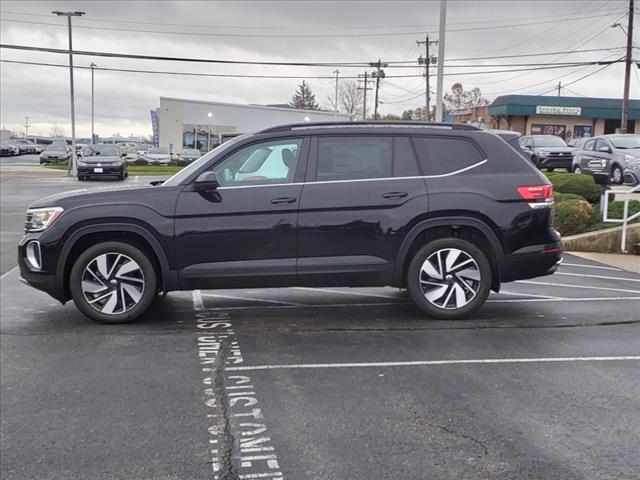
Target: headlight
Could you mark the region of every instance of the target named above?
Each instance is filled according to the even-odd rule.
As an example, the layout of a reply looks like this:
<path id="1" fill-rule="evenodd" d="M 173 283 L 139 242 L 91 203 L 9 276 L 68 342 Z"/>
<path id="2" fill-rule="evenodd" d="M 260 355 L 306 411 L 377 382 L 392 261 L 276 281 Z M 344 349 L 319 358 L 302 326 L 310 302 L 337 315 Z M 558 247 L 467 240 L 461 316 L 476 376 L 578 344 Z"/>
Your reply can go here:
<path id="1" fill-rule="evenodd" d="M 630 165 L 640 165 L 640 157 L 636 157 L 632 155 L 624 155 L 624 160 Z"/>
<path id="2" fill-rule="evenodd" d="M 83 166 L 83 167 L 87 166 L 87 163 L 79 160 L 77 162 L 78 167 L 79 166 Z"/>
<path id="3" fill-rule="evenodd" d="M 548 152 L 542 151 L 540 151 L 539 154 L 540 157 L 547 157 L 549 155 Z"/>
<path id="4" fill-rule="evenodd" d="M 63 208 L 59 207 L 48 207 L 46 208 L 42 208 L 28 209 L 26 213 L 25 228 L 25 232 L 36 232 L 43 231 L 53 224 L 58 217 L 63 213 Z"/>

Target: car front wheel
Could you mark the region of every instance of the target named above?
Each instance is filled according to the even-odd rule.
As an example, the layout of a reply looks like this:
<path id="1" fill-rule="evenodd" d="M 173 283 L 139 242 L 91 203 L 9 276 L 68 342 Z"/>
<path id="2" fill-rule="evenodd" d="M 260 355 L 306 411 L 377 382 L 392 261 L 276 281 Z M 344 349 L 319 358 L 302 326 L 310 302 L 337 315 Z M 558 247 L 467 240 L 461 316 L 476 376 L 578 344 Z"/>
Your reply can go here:
<path id="1" fill-rule="evenodd" d="M 486 256 L 480 249 L 470 242 L 459 238 L 445 238 L 429 242 L 416 252 L 409 265 L 406 281 L 407 287 L 415 303 L 429 316 L 437 319 L 450 320 L 468 317 L 483 305 L 490 291 L 492 280 L 492 271 Z"/>
<path id="2" fill-rule="evenodd" d="M 623 173 L 621 168 L 617 165 L 616 165 L 612 168 L 611 175 L 611 182 L 615 184 L 622 184 L 623 182 Z"/>
<path id="3" fill-rule="evenodd" d="M 100 243 L 88 249 L 80 255 L 73 265 L 69 279 L 70 290 L 74 303 L 83 314 L 98 323 L 113 324 L 130 322 L 144 313 L 152 303 L 156 293 L 157 277 L 153 264 L 147 255 L 135 246 L 126 243 L 113 241 Z"/>

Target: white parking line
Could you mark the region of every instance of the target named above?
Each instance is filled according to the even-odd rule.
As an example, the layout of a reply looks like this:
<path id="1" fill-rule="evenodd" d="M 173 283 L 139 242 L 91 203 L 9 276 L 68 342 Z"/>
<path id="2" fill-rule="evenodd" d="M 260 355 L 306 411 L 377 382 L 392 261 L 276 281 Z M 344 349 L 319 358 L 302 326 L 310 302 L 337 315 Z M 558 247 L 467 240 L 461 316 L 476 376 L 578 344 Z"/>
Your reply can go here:
<path id="1" fill-rule="evenodd" d="M 264 299 L 260 299 L 248 297 L 244 297 L 228 295 L 216 294 L 209 293 L 205 293 L 201 295 L 204 297 L 213 297 L 231 299 L 258 302 L 272 303 L 287 306 L 295 306 L 299 307 L 302 306 L 306 306 L 305 304 L 290 302 L 272 300 Z"/>
<path id="2" fill-rule="evenodd" d="M 540 282 L 525 280 L 519 280 L 515 283 L 534 285 L 551 286 L 586 289 L 597 290 L 612 291 L 628 293 L 633 293 L 640 294 L 640 290 L 633 290 L 614 288 L 602 287 L 598 287 L 579 285 L 564 284 L 544 282 Z"/>
<path id="3" fill-rule="evenodd" d="M 582 264 L 564 263 L 563 261 L 560 268 L 567 266 L 574 267 L 589 268 L 598 269 L 609 270 L 618 271 L 622 271 L 622 269 L 611 267 L 602 266 L 586 265 Z"/>
<path id="4" fill-rule="evenodd" d="M 470 359 L 450 360 L 401 361 L 397 362 L 373 362 L 351 363 L 328 363 L 306 364 L 284 364 L 244 366 L 228 366 L 226 370 L 241 371 L 275 370 L 286 369 L 311 369 L 334 368 L 354 368 L 377 367 L 420 366 L 465 365 L 497 364 L 550 363 L 593 362 L 626 361 L 640 361 L 640 356 L 586 356 L 584 357 L 557 357 L 523 358 Z"/>
<path id="5" fill-rule="evenodd" d="M 636 282 L 640 283 L 640 279 L 636 279 L 621 277 L 616 277 L 597 275 L 593 275 L 573 273 L 557 272 L 553 275 L 561 275 L 570 276 L 583 277 L 600 279 L 613 280 L 619 280 L 632 282 Z"/>
<path id="6" fill-rule="evenodd" d="M 2 279 L 10 274 L 18 268 L 19 267 L 15 266 L 0 276 L 0 279 Z"/>
<path id="7" fill-rule="evenodd" d="M 499 294 L 503 295 L 507 295 L 525 297 L 543 298 L 546 299 L 560 299 L 564 300 L 568 298 L 562 297 L 553 296 L 545 295 L 540 295 L 527 293 L 509 292 L 511 291 L 500 290 Z"/>
<path id="8" fill-rule="evenodd" d="M 323 288 L 298 287 L 293 287 L 298 290 L 315 291 L 331 293 L 334 293 L 346 295 L 360 296 L 380 298 L 393 299 L 399 298 L 396 296 L 377 294 L 370 293 L 356 292 Z"/>
<path id="9" fill-rule="evenodd" d="M 192 293 L 192 298 L 195 311 L 196 310 L 203 310 L 204 308 L 203 302 L 202 295 L 200 290 L 193 290 Z"/>
<path id="10" fill-rule="evenodd" d="M 620 297 L 592 297 L 572 298 L 568 297 L 548 298 L 538 298 L 516 299 L 490 299 L 485 302 L 489 303 L 518 303 L 541 302 L 558 302 L 577 301 L 581 302 L 590 301 L 611 301 L 634 300 L 640 300 L 640 296 L 624 296 Z"/>

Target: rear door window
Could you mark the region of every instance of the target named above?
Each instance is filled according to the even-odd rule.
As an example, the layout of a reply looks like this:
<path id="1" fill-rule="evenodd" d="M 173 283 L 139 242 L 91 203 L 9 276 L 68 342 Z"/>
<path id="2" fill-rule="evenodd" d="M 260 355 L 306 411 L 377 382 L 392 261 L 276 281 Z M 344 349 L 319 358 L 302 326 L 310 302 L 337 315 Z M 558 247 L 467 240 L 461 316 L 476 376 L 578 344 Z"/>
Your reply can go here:
<path id="1" fill-rule="evenodd" d="M 368 136 L 351 136 L 347 137 L 318 137 L 318 144 L 316 181 L 356 180 L 361 179 L 387 178 L 392 176 L 392 138 Z"/>
<path id="2" fill-rule="evenodd" d="M 485 160 L 485 156 L 471 141 L 458 137 L 414 137 L 420 167 L 423 175 L 428 176 L 452 174 L 459 171 L 473 166 Z"/>

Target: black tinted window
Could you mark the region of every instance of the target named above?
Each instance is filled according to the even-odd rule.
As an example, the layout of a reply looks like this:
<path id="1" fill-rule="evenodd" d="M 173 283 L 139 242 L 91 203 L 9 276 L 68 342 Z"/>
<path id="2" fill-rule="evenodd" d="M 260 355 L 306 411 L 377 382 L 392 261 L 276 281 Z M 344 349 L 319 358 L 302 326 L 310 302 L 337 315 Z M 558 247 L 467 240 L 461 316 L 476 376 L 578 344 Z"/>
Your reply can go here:
<path id="1" fill-rule="evenodd" d="M 392 138 L 379 138 L 367 136 L 354 136 L 352 137 L 318 137 L 317 180 L 322 181 L 378 178 L 391 177 L 392 171 Z"/>
<path id="2" fill-rule="evenodd" d="M 415 137 L 415 142 L 422 174 L 427 176 L 448 174 L 471 166 L 480 162 L 485 159 L 484 156 L 472 142 L 461 138 L 429 137 Z"/>
<path id="3" fill-rule="evenodd" d="M 408 177 L 420 175 L 417 165 L 414 151 L 409 139 L 406 137 L 395 137 L 393 168 L 393 177 Z"/>

